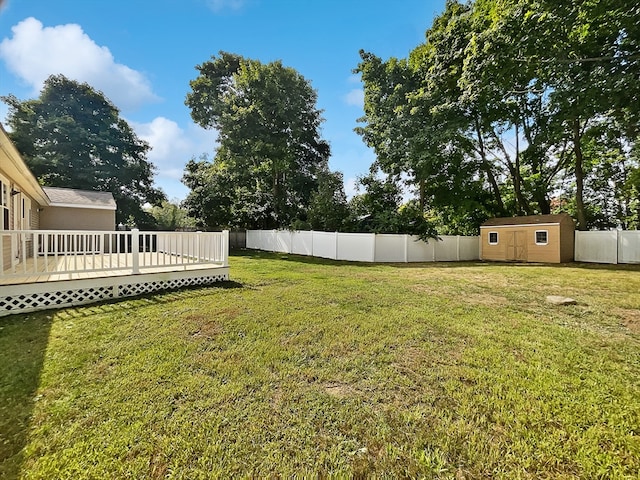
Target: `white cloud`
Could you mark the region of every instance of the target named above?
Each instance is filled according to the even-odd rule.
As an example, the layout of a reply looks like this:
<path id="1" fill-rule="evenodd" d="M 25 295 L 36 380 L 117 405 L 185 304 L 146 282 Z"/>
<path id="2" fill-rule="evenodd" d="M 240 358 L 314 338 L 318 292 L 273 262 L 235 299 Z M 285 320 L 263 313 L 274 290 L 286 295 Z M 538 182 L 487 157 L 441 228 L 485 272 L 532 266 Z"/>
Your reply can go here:
<path id="1" fill-rule="evenodd" d="M 202 153 L 213 153 L 217 137 L 216 131 L 206 130 L 192 123 L 185 129 L 181 128 L 175 121 L 162 117 L 158 117 L 148 123 L 139 123 L 128 121 L 140 138 L 148 142 L 152 147 L 147 158 L 157 167 L 156 174 L 156 182 L 167 194 L 171 198 L 183 199 L 187 193 L 187 189 L 180 181 L 183 175 L 186 163 L 193 157 L 199 158 Z"/>
<path id="2" fill-rule="evenodd" d="M 347 105 L 355 106 L 360 107 L 364 107 L 364 91 L 361 89 L 353 89 L 345 95 L 344 100 Z"/>
<path id="3" fill-rule="evenodd" d="M 139 72 L 116 62 L 108 47 L 99 46 L 76 24 L 59 25 L 54 27 L 46 27 L 37 19 L 30 17 L 12 27 L 13 36 L 0 42 L 0 56 L 9 70 L 33 87 L 35 95 L 40 91 L 45 80 L 52 74 L 62 74 L 73 80 L 84 82 L 101 91 L 118 107 L 125 110 L 137 107 L 144 103 L 157 101 L 158 97 L 152 91 L 149 81 Z"/>
<path id="4" fill-rule="evenodd" d="M 241 9 L 245 4 L 247 0 L 208 0 L 208 4 L 211 9 L 216 13 L 220 12 L 224 10 L 232 10 L 236 11 Z"/>
<path id="5" fill-rule="evenodd" d="M 353 177 L 352 177 L 345 180 L 344 185 L 345 194 L 347 198 L 349 200 L 359 193 L 357 186 L 357 178 Z"/>

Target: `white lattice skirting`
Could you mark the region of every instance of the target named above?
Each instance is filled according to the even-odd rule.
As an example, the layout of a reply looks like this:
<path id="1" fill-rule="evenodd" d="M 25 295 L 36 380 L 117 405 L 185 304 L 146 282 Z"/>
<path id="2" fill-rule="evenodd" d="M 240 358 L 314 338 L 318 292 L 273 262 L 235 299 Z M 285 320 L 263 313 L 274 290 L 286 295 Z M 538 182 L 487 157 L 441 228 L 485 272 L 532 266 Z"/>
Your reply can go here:
<path id="1" fill-rule="evenodd" d="M 216 282 L 229 280 L 229 267 L 219 267 L 218 268 L 176 272 L 169 272 L 111 277 L 49 282 L 2 286 L 0 290 L 0 316 L 46 309 L 51 309 L 93 303 L 101 301 L 150 293 L 158 291 L 175 289 L 183 287 L 208 285 Z"/>

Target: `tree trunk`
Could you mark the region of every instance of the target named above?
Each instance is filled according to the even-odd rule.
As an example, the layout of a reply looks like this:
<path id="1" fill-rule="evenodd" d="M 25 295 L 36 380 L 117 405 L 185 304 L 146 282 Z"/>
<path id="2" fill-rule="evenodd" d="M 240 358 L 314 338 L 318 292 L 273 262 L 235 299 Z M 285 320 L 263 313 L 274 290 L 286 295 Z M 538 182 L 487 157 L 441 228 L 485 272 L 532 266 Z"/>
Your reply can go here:
<path id="1" fill-rule="evenodd" d="M 581 137 L 579 120 L 575 119 L 573 122 L 573 138 L 575 158 L 576 195 L 576 211 L 578 223 L 577 228 L 583 231 L 587 229 L 586 220 L 586 216 L 583 197 L 584 185 L 583 157 L 581 149 Z"/>
<path id="2" fill-rule="evenodd" d="M 514 181 L 514 189 L 516 197 L 518 214 L 521 215 L 525 212 L 525 207 L 523 204 L 524 200 L 522 196 L 521 185 L 520 165 L 519 144 L 519 131 L 517 121 L 515 124 L 515 135 L 516 149 L 515 156 Z"/>
<path id="3" fill-rule="evenodd" d="M 475 121 L 476 132 L 478 139 L 478 148 L 481 159 L 481 167 L 487 175 L 487 179 L 491 185 L 494 196 L 498 209 L 498 213 L 505 216 L 506 212 L 499 189 L 499 186 L 491 168 L 491 163 L 487 160 L 484 143 L 479 123 L 476 116 Z"/>

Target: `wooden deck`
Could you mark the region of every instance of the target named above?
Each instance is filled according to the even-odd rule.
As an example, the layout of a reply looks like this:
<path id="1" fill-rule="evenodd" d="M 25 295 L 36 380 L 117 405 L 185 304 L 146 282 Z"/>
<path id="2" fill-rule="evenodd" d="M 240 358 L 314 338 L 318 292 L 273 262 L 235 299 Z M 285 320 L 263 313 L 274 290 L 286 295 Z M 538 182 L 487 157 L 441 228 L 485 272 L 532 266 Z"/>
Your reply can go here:
<path id="1" fill-rule="evenodd" d="M 202 286 L 229 280 L 228 251 L 228 232 L 141 232 L 134 229 L 130 231 L 114 232 L 93 231 L 25 230 L 5 231 L 2 235 L 2 255 L 0 259 L 0 317 L 9 314 L 67 307 L 185 287 Z M 10 265 L 12 256 L 18 259 L 16 264 Z"/>
<path id="2" fill-rule="evenodd" d="M 6 268 L 0 276 L 0 285 L 30 284 L 34 283 L 125 276 L 134 274 L 134 266 L 133 253 L 115 253 L 113 254 L 91 254 L 68 256 L 50 256 L 46 258 L 42 256 L 33 257 L 19 263 L 12 268 Z M 156 252 L 137 254 L 139 266 L 137 273 L 141 274 L 169 272 L 193 271 L 216 268 L 216 263 L 203 264 L 194 262 L 190 264 L 188 259 L 174 255 Z M 219 263 L 220 269 L 224 266 Z"/>

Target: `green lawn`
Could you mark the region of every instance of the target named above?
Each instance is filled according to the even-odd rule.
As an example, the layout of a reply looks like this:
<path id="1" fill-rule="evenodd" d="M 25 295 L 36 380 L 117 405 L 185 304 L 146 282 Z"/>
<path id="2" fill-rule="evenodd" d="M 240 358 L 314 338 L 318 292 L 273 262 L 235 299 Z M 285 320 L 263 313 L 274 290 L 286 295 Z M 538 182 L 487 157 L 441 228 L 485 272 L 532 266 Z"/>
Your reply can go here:
<path id="1" fill-rule="evenodd" d="M 0 478 L 146 478 L 315 477 L 536 478 L 637 478 L 640 467 L 640 268 L 591 265 L 545 266 L 470 263 L 390 265 L 364 265 L 253 252 L 231 255 L 232 282 L 216 287 L 178 291 L 88 307 L 0 318 Z M 559 307 L 544 302 L 551 293 L 574 297 L 578 305 Z"/>

